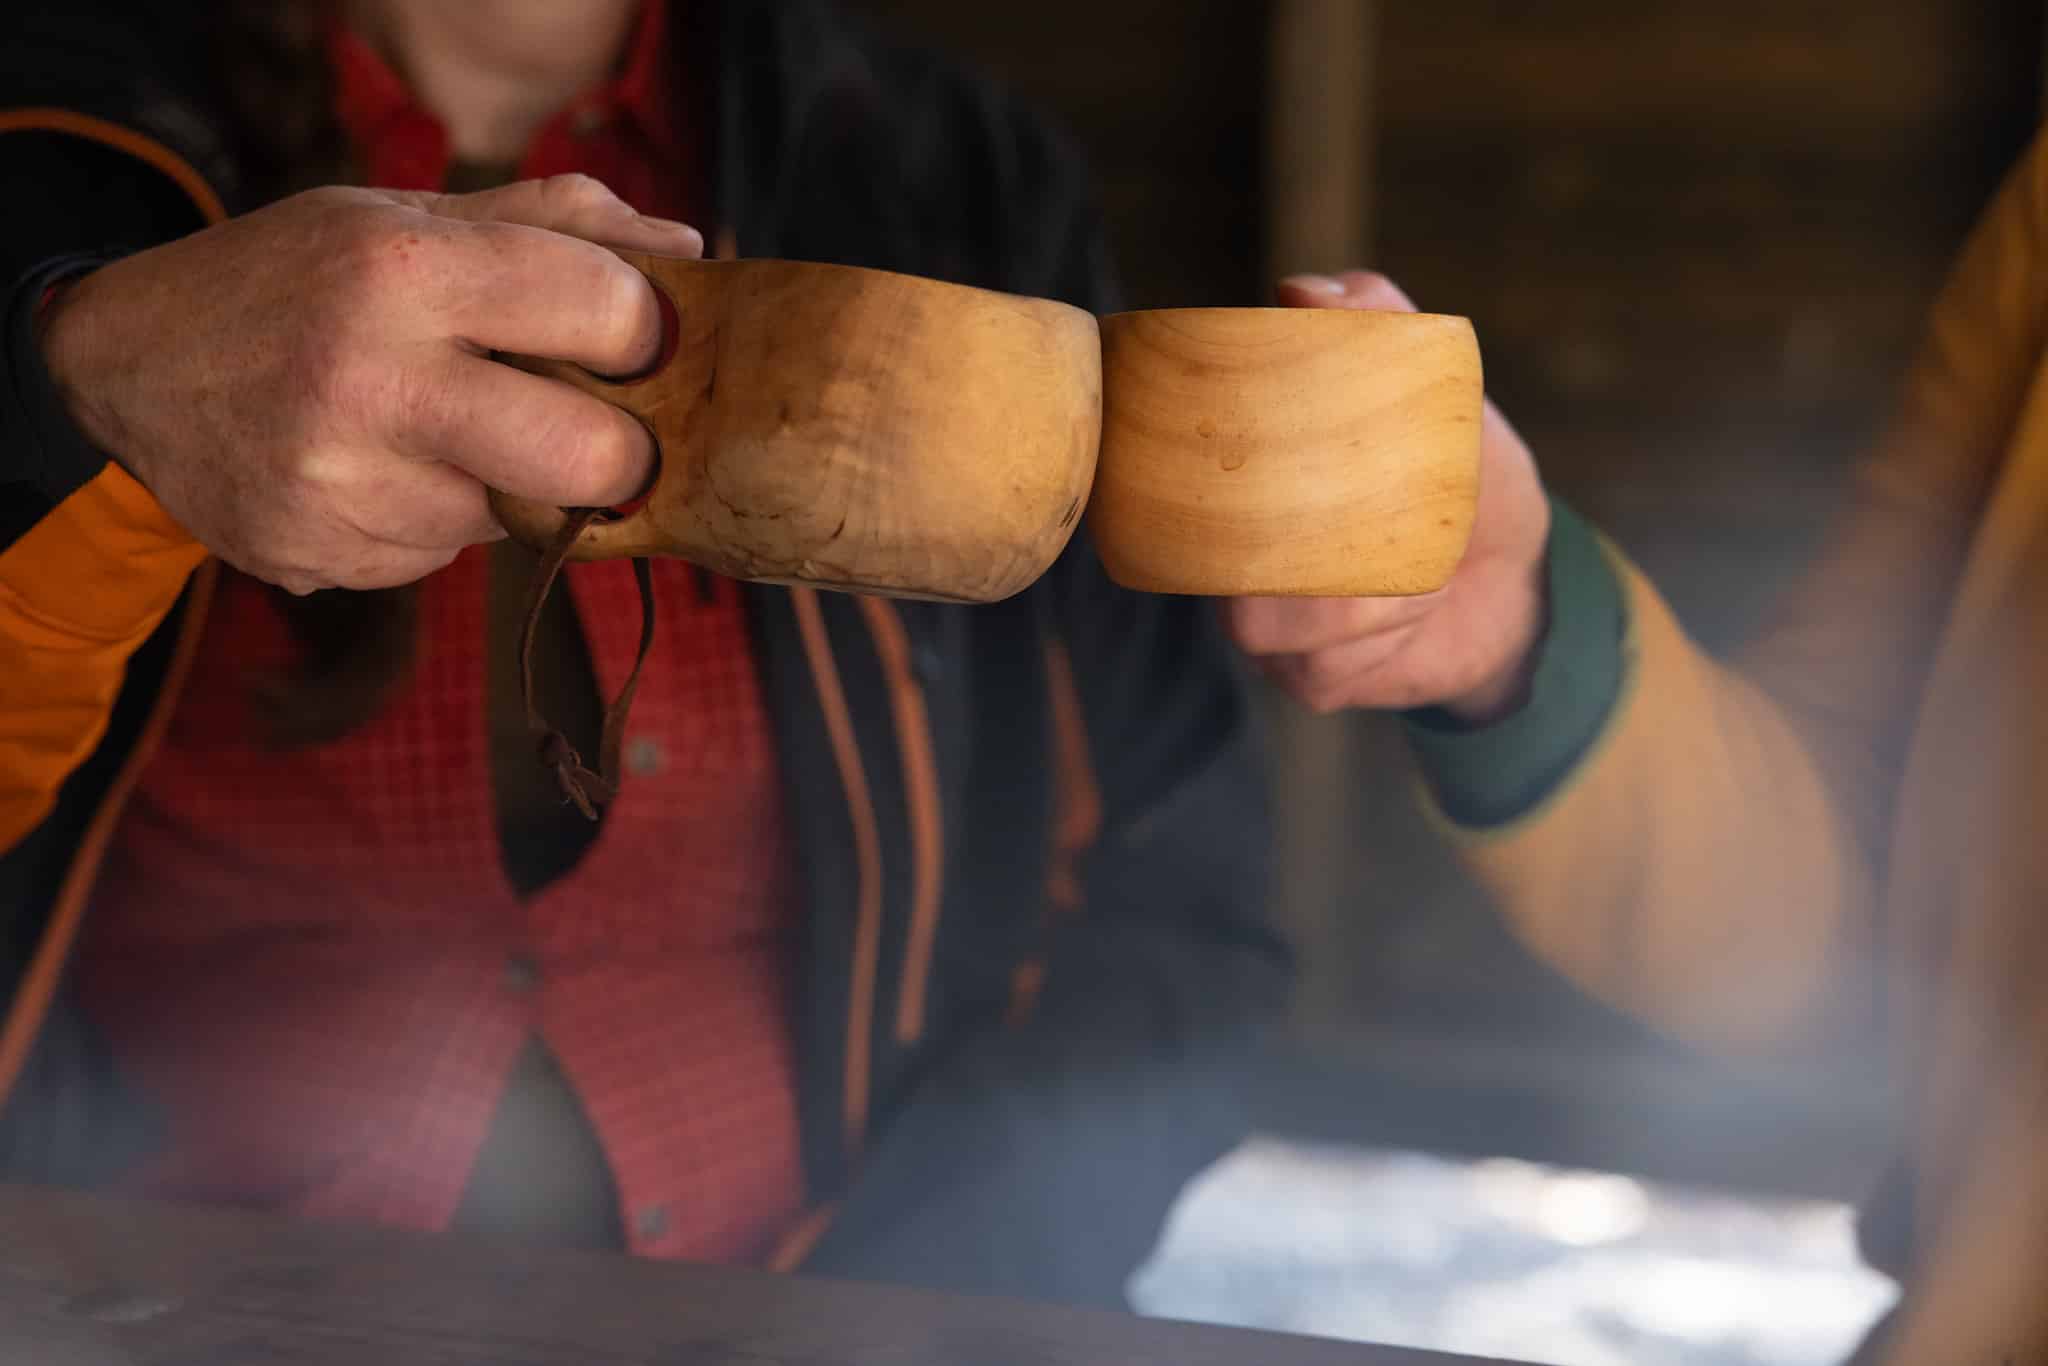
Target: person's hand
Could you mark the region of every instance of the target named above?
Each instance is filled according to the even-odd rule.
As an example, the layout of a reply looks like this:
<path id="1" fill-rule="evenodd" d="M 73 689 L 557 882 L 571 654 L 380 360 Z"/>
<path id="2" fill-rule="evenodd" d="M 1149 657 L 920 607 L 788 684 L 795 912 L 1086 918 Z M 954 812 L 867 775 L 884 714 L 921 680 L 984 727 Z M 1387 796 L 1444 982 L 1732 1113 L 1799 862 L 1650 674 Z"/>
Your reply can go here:
<path id="1" fill-rule="evenodd" d="M 66 288 L 48 305 L 42 341 L 50 373 L 85 435 L 126 467 L 198 541 L 235 567 L 292 591 L 403 585 L 446 565 L 464 546 L 504 535 L 488 508 L 485 486 L 563 506 L 609 506 L 631 499 L 652 475 L 651 436 L 617 407 L 490 359 L 493 350 L 577 362 L 600 374 L 627 375 L 651 366 L 661 349 L 662 315 L 650 284 L 606 246 L 691 258 L 702 253 L 702 236 L 685 225 L 642 217 L 592 178 L 565 176 L 461 196 L 339 188 L 316 189 L 103 267 Z"/>
<path id="2" fill-rule="evenodd" d="M 1543 562 L 1550 512 L 1529 449 L 1489 402 L 1484 411 L 1478 513 L 1468 551 L 1445 588 L 1420 597 L 1377 599 L 1251 598 L 1229 600 L 1222 605 L 1231 636 L 1286 692 L 1322 713 L 1346 707 L 1397 709 L 1440 704 L 1468 721 L 1485 722 L 1513 708 L 1525 687 L 1530 661 L 1544 626 Z M 1415 307 L 1395 285 L 1379 275 L 1358 271 L 1335 277 L 1292 277 L 1280 285 L 1279 302 L 1291 306 L 1415 312 Z"/>

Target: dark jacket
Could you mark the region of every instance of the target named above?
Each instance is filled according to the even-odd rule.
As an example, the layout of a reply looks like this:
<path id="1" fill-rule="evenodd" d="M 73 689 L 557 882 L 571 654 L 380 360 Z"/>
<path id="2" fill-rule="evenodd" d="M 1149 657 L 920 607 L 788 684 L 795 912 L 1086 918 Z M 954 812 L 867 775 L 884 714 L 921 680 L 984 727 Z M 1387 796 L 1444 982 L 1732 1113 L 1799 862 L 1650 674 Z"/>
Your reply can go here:
<path id="1" fill-rule="evenodd" d="M 1244 690 L 1205 603 L 1121 592 L 1101 573 L 1084 528 L 1059 564 L 1029 591 L 996 606 L 967 608 L 753 588 L 750 609 L 800 851 L 804 903 L 795 997 L 802 1137 L 811 1201 L 835 1213 L 807 1271 L 1112 1304 L 1180 1185 L 1242 1136 L 1231 1079 L 1286 978 L 1285 952 L 1262 920 L 1268 840 Z M 715 93 L 715 215 L 745 254 L 870 264 L 1105 309 L 1113 302 L 1106 257 L 1074 158 L 1004 95 L 810 4 L 733 0 L 684 6 L 677 50 L 687 90 Z M 228 122 L 215 108 L 186 5 L 74 0 L 13 8 L 0 39 L 0 289 L 69 254 L 131 251 L 200 228 L 206 189 L 238 212 L 260 196 Z M 132 657 L 103 742 L 64 783 L 50 815 L 0 856 L 0 996 L 35 1045 L 0 1115 L 0 1175 L 81 1183 L 102 1182 L 149 1145 L 148 1106 L 121 1083 L 61 990 L 43 1014 L 29 970 L 55 975 L 70 941 L 52 906 L 89 898 L 91 825 L 111 821 L 121 774 L 152 714 L 176 700 L 165 675 L 207 573 Z M 104 472 L 50 396 L 15 289 L 0 367 L 0 572 L 52 509 Z M 917 917 L 932 933 L 928 972 L 916 971 Z M 27 648 L 0 632 L 0 672 Z"/>

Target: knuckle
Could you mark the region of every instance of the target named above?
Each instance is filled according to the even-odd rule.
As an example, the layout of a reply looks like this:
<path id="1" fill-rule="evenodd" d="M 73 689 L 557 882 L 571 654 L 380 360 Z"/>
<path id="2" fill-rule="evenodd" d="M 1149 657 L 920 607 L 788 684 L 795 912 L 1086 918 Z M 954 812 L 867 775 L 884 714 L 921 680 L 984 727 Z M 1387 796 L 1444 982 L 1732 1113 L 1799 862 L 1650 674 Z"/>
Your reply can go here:
<path id="1" fill-rule="evenodd" d="M 268 210 L 257 211 L 296 216 L 303 214 L 339 215 L 344 222 L 348 210 L 360 207 L 362 191 L 350 187 L 335 185 L 323 185 L 299 191 L 279 201 Z"/>
<path id="2" fill-rule="evenodd" d="M 597 294 L 608 321 L 622 328 L 636 328 L 652 316 L 655 306 L 651 289 L 640 274 L 617 257 L 606 253 L 593 256 L 593 265 L 600 276 Z"/>
<path id="3" fill-rule="evenodd" d="M 370 401 L 383 410 L 377 414 L 394 432 L 428 434 L 445 425 L 445 418 L 457 404 L 456 387 L 460 377 L 452 366 L 416 362 L 392 366 L 381 382 L 367 385 L 373 395 Z"/>
<path id="4" fill-rule="evenodd" d="M 338 281 L 343 288 L 360 296 L 361 291 L 380 291 L 403 284 L 412 276 L 410 247 L 418 235 L 400 228 L 391 215 L 373 209 L 346 214 L 335 253 Z"/>
<path id="5" fill-rule="evenodd" d="M 593 419 L 581 423 L 574 439 L 564 444 L 572 454 L 565 473 L 571 478 L 578 497 L 593 504 L 613 501 L 618 489 L 625 484 L 640 448 L 640 437 L 630 419 L 615 420 L 602 415 L 593 415 Z"/>
<path id="6" fill-rule="evenodd" d="M 615 356 L 622 367 L 629 367 L 640 358 L 631 353 L 659 331 L 659 311 L 648 286 L 637 271 L 608 255 L 594 261 L 594 280 L 590 291 L 591 319 L 605 351 Z"/>
<path id="7" fill-rule="evenodd" d="M 445 275 L 456 259 L 449 255 L 452 240 L 444 226 L 432 217 L 386 205 L 361 207 L 348 214 L 333 253 L 334 267 L 328 278 L 328 299 L 334 311 L 348 319 L 417 308 L 436 280 Z"/>
<path id="8" fill-rule="evenodd" d="M 550 176 L 542 182 L 540 191 L 543 198 L 553 206 L 567 212 L 589 211 L 607 208 L 620 201 L 603 182 L 588 174 L 573 172 Z"/>

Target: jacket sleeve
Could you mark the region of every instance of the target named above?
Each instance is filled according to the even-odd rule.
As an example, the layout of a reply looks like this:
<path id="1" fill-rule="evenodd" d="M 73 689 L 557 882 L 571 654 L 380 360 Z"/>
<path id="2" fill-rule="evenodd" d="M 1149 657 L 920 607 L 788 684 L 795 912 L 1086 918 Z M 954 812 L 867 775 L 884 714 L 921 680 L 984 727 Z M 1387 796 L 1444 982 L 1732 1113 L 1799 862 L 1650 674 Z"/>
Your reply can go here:
<path id="1" fill-rule="evenodd" d="M 1716 662 L 1690 641 L 1646 579 L 1570 517 L 1561 517 L 1551 546 L 1552 627 L 1529 708 L 1502 725 L 1460 734 L 1420 717 L 1412 732 L 1442 810 L 1519 932 L 1584 986 L 1697 1044 L 1747 1055 L 1796 1055 L 1874 1023 L 1878 974 L 1876 877 L 1913 714 L 1984 502 L 2023 406 L 2048 325 L 2048 276 L 2041 260 L 2048 223 L 2048 164 L 2039 143 L 2005 185 L 1954 269 L 1886 437 L 1865 465 L 1815 566 L 1793 589 L 1756 645 L 1733 663 Z"/>
<path id="2" fill-rule="evenodd" d="M 989 1029 L 954 1044 L 880 1135 L 805 1271 L 1122 1308 L 1126 1280 L 1153 1247 L 1165 1215 L 1186 1180 L 1238 1143 L 1248 1130 L 1240 1088 L 1263 1026 L 1278 1010 L 1290 972 L 1286 950 L 1266 922 L 1269 837 L 1264 783 L 1253 740 L 1248 694 L 1208 603 L 1131 594 L 1108 583 L 1083 529 L 1037 592 L 1054 652 L 1052 709 L 1070 743 L 1052 761 L 1079 783 L 1058 838 L 1076 858 L 1074 886 L 1062 889 L 1042 978 L 1023 1023 Z M 1042 162 L 1014 228 L 1051 265 L 1038 290 L 1102 311 L 1112 296 L 1106 251 L 1089 215 L 1076 164 L 1034 143 L 1018 156 Z"/>
<path id="3" fill-rule="evenodd" d="M 0 306 L 8 324 L 0 340 L 0 853 L 12 847 L 47 815 L 58 789 L 100 740 L 131 654 L 154 631 L 205 554 L 139 484 L 84 440 L 69 421 L 43 368 L 34 317 L 45 286 L 64 272 L 170 240 L 223 216 L 221 201 L 191 151 L 159 124 L 195 131 L 202 121 L 167 94 L 169 82 L 111 8 L 83 3 L 68 8 L 27 4 L 0 21 L 0 200 L 11 207 L 0 223 Z"/>

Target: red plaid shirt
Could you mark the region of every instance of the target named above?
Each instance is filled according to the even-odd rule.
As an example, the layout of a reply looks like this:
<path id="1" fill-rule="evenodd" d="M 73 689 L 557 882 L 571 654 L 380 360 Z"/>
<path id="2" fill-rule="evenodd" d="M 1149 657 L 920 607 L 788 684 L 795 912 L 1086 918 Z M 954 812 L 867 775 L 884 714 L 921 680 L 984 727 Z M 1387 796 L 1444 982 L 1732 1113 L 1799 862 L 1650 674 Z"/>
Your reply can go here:
<path id="1" fill-rule="evenodd" d="M 248 683 L 290 663 L 293 643 L 265 588 L 229 573 L 213 606 L 195 673 L 114 843 L 77 968 L 81 994 L 125 1070 L 166 1108 L 168 1147 L 135 1181 L 148 1192 L 437 1229 L 451 1221 L 513 1065 L 530 1038 L 543 1039 L 578 1092 L 614 1172 L 630 1247 L 646 1255 L 735 1260 L 762 1256 L 798 1215 L 802 1192 L 785 992 L 792 856 L 783 824 L 771 730 L 753 669 L 737 585 L 720 579 L 708 604 L 673 560 L 655 565 L 660 620 L 625 744 L 630 779 L 593 845 L 566 876 L 522 900 L 501 869 L 486 725 L 486 554 L 474 549 L 422 585 L 419 663 L 405 690 L 371 723 L 337 743 L 281 754 L 257 742 Z M 687 218 L 688 154 L 667 118 L 662 4 L 650 4 L 620 78 L 549 122 L 519 170 L 530 177 L 580 169 L 599 175 L 643 211 Z M 378 185 L 420 189 L 440 184 L 448 161 L 442 130 L 364 44 L 338 33 L 334 45 L 340 111 Z M 640 606 L 628 566 L 594 563 L 565 571 L 603 690 L 615 694 L 637 649 Z"/>

